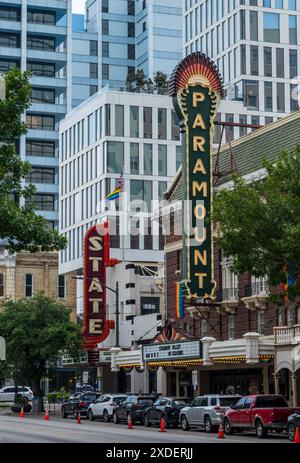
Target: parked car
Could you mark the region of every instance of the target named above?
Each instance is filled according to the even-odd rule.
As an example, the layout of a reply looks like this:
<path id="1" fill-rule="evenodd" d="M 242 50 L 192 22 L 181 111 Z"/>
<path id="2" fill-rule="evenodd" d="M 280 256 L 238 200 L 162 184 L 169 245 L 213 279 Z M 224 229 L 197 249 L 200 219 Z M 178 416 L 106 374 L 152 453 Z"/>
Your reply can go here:
<path id="1" fill-rule="evenodd" d="M 132 423 L 139 421 L 142 424 L 144 424 L 143 418 L 145 409 L 152 405 L 157 399 L 159 395 L 144 394 L 146 395 L 131 395 L 127 396 L 125 400 L 115 407 L 113 414 L 113 420 L 116 425 L 121 421 L 128 421 L 128 416 L 131 416 Z"/>
<path id="2" fill-rule="evenodd" d="M 127 397 L 126 395 L 114 394 L 104 394 L 96 399 L 97 400 L 89 405 L 87 413 L 88 418 L 92 421 L 98 418 L 103 418 L 105 422 L 109 422 L 113 417 L 113 412 L 116 406 L 123 402 Z"/>
<path id="3" fill-rule="evenodd" d="M 178 428 L 180 411 L 182 408 L 187 406 L 189 399 L 162 397 L 155 402 L 145 410 L 144 415 L 144 423 L 147 428 L 153 424 L 160 424 L 162 418 L 164 418 L 165 423 L 165 427 L 169 427 L 172 424 L 174 428 Z"/>
<path id="4" fill-rule="evenodd" d="M 90 404 L 96 400 L 100 395 L 99 393 L 92 392 L 88 393 L 83 393 L 79 396 L 70 396 L 68 400 L 63 403 L 61 409 L 61 417 L 66 418 L 71 414 L 75 419 L 80 411 L 80 417 L 87 417 L 87 411 Z"/>
<path id="5" fill-rule="evenodd" d="M 291 441 L 294 442 L 295 438 L 295 435 L 297 426 L 300 427 L 300 413 L 298 410 L 298 412 L 293 414 L 288 417 L 287 430 L 288 436 Z"/>
<path id="6" fill-rule="evenodd" d="M 7 386 L 0 389 L 0 402 L 14 402 L 15 396 L 15 387 L 13 386 Z M 18 396 L 22 396 L 22 397 L 27 399 L 27 401 L 32 401 L 33 397 L 33 393 L 30 387 L 24 386 L 25 387 L 18 386 Z"/>
<path id="7" fill-rule="evenodd" d="M 289 408 L 287 402 L 283 396 L 279 395 L 250 395 L 242 398 L 224 414 L 224 430 L 227 435 L 231 435 L 236 431 L 255 429 L 258 438 L 262 438 L 266 436 L 269 430 L 274 430 L 279 433 L 286 430 L 289 415 L 300 409 Z"/>
<path id="8" fill-rule="evenodd" d="M 76 394 L 78 392 L 84 393 L 85 392 L 95 392 L 95 389 L 90 385 L 82 385 L 84 386 L 80 386 L 76 387 L 76 392 L 75 390 Z"/>
<path id="9" fill-rule="evenodd" d="M 219 426 L 223 419 L 224 414 L 231 406 L 236 404 L 241 397 L 238 395 L 207 395 L 196 397 L 191 404 L 181 409 L 180 414 L 179 421 L 183 430 L 187 431 L 192 427 L 202 427 L 209 433 Z"/>

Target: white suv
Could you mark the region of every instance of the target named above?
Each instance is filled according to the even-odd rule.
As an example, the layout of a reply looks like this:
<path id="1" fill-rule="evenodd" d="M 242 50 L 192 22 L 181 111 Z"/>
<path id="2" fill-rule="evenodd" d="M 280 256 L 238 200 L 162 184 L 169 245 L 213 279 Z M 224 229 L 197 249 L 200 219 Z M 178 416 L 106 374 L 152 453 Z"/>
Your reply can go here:
<path id="1" fill-rule="evenodd" d="M 112 419 L 115 406 L 126 399 L 128 397 L 124 394 L 104 394 L 99 397 L 95 402 L 90 404 L 88 408 L 87 415 L 88 419 L 92 421 L 96 418 L 103 418 L 105 422 L 109 422 Z"/>
<path id="2" fill-rule="evenodd" d="M 15 394 L 15 387 L 11 386 L 7 386 L 1 389 L 0 390 L 0 402 L 14 402 Z M 19 385 L 18 390 L 18 394 L 19 394 L 28 399 L 28 401 L 32 401 L 33 397 L 33 393 L 31 389 L 28 387 L 20 387 Z"/>

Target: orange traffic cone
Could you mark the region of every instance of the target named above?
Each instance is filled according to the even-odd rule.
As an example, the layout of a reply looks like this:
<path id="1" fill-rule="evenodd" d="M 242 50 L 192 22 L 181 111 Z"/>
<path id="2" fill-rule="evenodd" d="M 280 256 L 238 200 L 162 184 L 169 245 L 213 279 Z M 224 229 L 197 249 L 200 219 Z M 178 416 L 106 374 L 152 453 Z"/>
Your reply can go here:
<path id="1" fill-rule="evenodd" d="M 47 408 L 44 416 L 44 420 L 46 421 L 49 421 L 49 413 Z"/>
<path id="2" fill-rule="evenodd" d="M 300 441 L 300 432 L 299 427 L 296 427 L 295 437 L 294 439 L 294 443 L 298 443 L 299 445 Z"/>
<path id="3" fill-rule="evenodd" d="M 158 432 L 166 432 L 165 427 L 165 420 L 163 416 L 161 419 L 160 426 L 160 431 Z"/>
<path id="4" fill-rule="evenodd" d="M 80 412 L 78 412 L 77 419 L 76 423 L 77 421 L 77 424 L 81 424 L 81 417 Z"/>
<path id="5" fill-rule="evenodd" d="M 128 429 L 131 430 L 133 429 L 132 422 L 131 414 L 128 414 L 127 421 L 128 425 Z"/>
<path id="6" fill-rule="evenodd" d="M 224 430 L 222 422 L 221 422 L 219 427 L 218 436 L 219 439 L 224 439 L 225 437 Z"/>
<path id="7" fill-rule="evenodd" d="M 19 414 L 20 418 L 24 418 L 25 414 L 24 413 L 23 405 L 21 408 L 20 415 Z"/>

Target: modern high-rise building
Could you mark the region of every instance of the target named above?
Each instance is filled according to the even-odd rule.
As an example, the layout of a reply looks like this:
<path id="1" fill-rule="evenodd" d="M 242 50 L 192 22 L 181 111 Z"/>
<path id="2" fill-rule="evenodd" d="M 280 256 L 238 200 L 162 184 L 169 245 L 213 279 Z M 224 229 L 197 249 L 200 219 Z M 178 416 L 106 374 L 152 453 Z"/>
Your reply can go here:
<path id="1" fill-rule="evenodd" d="M 298 109 L 297 95 L 295 77 L 299 76 L 300 45 L 298 32 L 300 28 L 300 0 L 184 0 L 184 37 L 185 45 L 184 50 L 185 56 L 195 51 L 200 51 L 205 53 L 214 60 L 224 80 L 226 92 L 226 98 L 232 100 L 241 100 L 247 112 L 246 114 L 232 113 L 221 114 L 222 121 L 246 124 L 265 125 Z M 228 129 L 230 138 L 236 138 L 247 133 L 246 127 L 232 127 Z"/>
<path id="2" fill-rule="evenodd" d="M 126 80 L 128 74 L 134 74 L 136 69 L 143 69 L 147 77 L 153 78 L 157 71 L 162 71 L 169 76 L 182 56 L 182 0 L 174 0 L 171 5 L 169 0 L 86 0 L 86 24 L 87 32 L 99 33 L 99 40 L 96 52 L 99 58 L 98 70 L 99 74 L 99 87 L 109 84 L 111 88 L 124 88 Z"/>

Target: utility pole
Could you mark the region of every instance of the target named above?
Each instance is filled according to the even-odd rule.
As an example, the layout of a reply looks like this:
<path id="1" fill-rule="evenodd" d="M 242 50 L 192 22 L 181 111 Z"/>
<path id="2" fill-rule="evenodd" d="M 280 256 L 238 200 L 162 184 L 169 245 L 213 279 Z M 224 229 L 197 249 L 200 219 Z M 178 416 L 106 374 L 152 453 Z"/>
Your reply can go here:
<path id="1" fill-rule="evenodd" d="M 117 280 L 116 285 L 116 289 L 115 293 L 116 297 L 116 313 L 115 311 L 116 319 L 116 334 L 115 347 L 120 347 L 119 336 L 119 314 L 120 316 L 119 307 L 119 283 Z"/>

